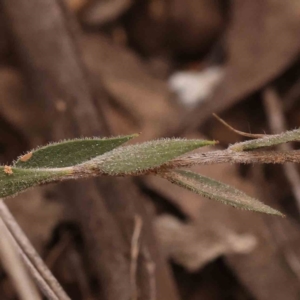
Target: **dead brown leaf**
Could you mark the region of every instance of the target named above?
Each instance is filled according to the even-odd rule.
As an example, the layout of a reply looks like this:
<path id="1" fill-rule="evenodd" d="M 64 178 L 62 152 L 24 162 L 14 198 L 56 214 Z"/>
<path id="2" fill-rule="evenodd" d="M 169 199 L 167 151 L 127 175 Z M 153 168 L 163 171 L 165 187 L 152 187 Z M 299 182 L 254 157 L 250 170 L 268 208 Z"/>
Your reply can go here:
<path id="1" fill-rule="evenodd" d="M 228 58 L 225 64 L 225 75 L 223 80 L 211 99 L 201 105 L 193 112 L 184 119 L 182 126 L 188 129 L 196 128 L 202 124 L 210 117 L 212 112 L 219 113 L 231 107 L 239 101 L 252 94 L 266 84 L 282 74 L 282 73 L 296 58 L 300 49 L 300 43 L 299 39 L 300 31 L 300 5 L 298 1 L 291 0 L 283 1 L 271 0 L 245 1 L 235 0 L 232 4 L 232 12 L 231 21 L 225 39 L 225 44 L 227 48 Z"/>
<path id="2" fill-rule="evenodd" d="M 95 77 L 94 81 L 96 85 L 97 78 L 102 81 L 111 98 L 111 103 L 105 103 L 105 106 L 113 105 L 114 111 L 107 118 L 111 129 L 116 134 L 120 134 L 139 131 L 142 132 L 142 138 L 146 140 L 156 137 L 165 129 L 174 127 L 178 120 L 178 108 L 172 103 L 169 91 L 166 84 L 162 80 L 154 78 L 148 70 L 146 65 L 132 52 L 128 49 L 114 44 L 102 36 L 88 35 L 83 40 L 83 49 L 86 62 L 92 73 Z M 108 106 L 105 113 L 109 113 Z M 120 116 L 115 116 L 117 112 Z"/>

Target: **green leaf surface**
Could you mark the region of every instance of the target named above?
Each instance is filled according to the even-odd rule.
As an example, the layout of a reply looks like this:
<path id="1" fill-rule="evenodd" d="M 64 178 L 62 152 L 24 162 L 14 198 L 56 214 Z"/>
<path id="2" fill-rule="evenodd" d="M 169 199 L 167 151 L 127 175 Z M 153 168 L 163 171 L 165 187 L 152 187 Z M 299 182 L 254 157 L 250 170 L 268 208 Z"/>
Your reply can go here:
<path id="1" fill-rule="evenodd" d="M 82 139 L 68 140 L 61 142 L 50 144 L 32 151 L 18 158 L 18 159 L 14 164 L 15 167 L 24 168 L 60 168 L 77 165 L 110 151 L 137 136 L 136 134 L 132 135 L 118 137 L 98 139 L 99 138 L 87 139 Z"/>
<path id="2" fill-rule="evenodd" d="M 1 166 L 0 169 L 0 197 L 5 197 L 16 194 L 21 191 L 34 186 L 44 183 L 59 180 L 62 178 L 66 177 L 71 174 L 69 170 L 61 169 L 44 170 L 32 169 L 25 169 L 5 167 Z"/>
<path id="3" fill-rule="evenodd" d="M 284 143 L 296 141 L 300 141 L 300 129 L 295 129 L 297 130 L 287 131 L 283 133 L 274 135 L 266 135 L 265 137 L 253 140 L 245 141 L 246 142 L 237 143 L 229 147 L 228 149 L 239 152 L 243 151 L 252 150 L 264 147 L 268 147 Z"/>
<path id="4" fill-rule="evenodd" d="M 284 216 L 283 214 L 276 210 L 264 204 L 258 200 L 253 198 L 242 192 L 230 186 L 212 179 L 190 171 L 180 170 L 174 170 L 176 171 L 171 171 L 164 174 L 163 177 L 167 179 L 171 182 L 179 186 L 201 195 L 204 197 L 222 202 L 222 203 L 227 204 L 233 206 L 237 208 L 255 211 L 264 213 L 269 214 Z"/>
<path id="5" fill-rule="evenodd" d="M 97 169 L 101 172 L 111 175 L 128 175 L 132 174 L 136 175 L 160 166 L 169 161 L 181 155 L 198 148 L 209 145 L 214 145 L 216 141 L 196 140 L 174 139 L 159 139 L 161 140 L 152 141 L 139 144 L 121 147 L 94 159 L 90 162 L 88 162 L 91 168 Z"/>

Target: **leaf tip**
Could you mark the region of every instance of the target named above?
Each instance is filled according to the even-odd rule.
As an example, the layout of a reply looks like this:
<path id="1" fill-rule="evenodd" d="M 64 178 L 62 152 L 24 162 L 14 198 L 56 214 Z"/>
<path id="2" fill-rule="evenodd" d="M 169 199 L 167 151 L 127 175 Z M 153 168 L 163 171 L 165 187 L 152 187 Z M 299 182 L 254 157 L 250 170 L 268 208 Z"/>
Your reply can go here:
<path id="1" fill-rule="evenodd" d="M 220 141 L 212 140 L 191 140 L 193 144 L 195 147 L 195 149 L 205 146 L 209 146 L 218 144 L 219 142 Z"/>
<path id="2" fill-rule="evenodd" d="M 281 217 L 285 217 L 285 215 L 269 206 L 253 198 L 238 190 L 233 187 L 217 181 L 215 180 L 190 171 L 182 170 L 174 170 L 176 171 L 167 172 L 163 174 L 160 174 L 160 176 L 168 180 L 174 184 L 178 185 L 186 189 L 201 195 L 204 197 L 222 202 L 225 204 L 233 206 L 233 207 L 267 214 L 276 215 Z"/>
<path id="3" fill-rule="evenodd" d="M 270 207 L 269 211 L 266 213 L 269 214 L 277 216 L 284 218 L 286 218 L 286 215 L 277 210 Z"/>
<path id="4" fill-rule="evenodd" d="M 130 138 L 135 138 L 141 135 L 141 132 L 137 133 L 135 133 L 130 135 Z"/>

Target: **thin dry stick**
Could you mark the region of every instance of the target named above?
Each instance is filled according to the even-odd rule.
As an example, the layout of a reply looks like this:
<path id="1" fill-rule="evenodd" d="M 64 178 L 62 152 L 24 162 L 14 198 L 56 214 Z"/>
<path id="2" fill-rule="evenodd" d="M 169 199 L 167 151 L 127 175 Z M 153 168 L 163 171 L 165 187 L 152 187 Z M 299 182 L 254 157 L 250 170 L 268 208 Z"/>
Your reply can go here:
<path id="1" fill-rule="evenodd" d="M 0 247 L 0 256 L 3 265 L 5 269 L 11 278 L 17 291 L 20 298 L 24 300 L 41 300 L 41 299 L 32 281 L 27 272 L 13 242 L 12 238 L 10 234 L 3 221 L 0 218 L 0 240 L 1 238 Z"/>
<path id="2" fill-rule="evenodd" d="M 64 235 L 62 238 L 61 242 L 54 248 L 52 250 L 45 259 L 47 266 L 52 269 L 55 264 L 63 254 L 70 245 L 71 241 L 71 237 L 68 235 Z"/>
<path id="3" fill-rule="evenodd" d="M 283 254 L 287 264 L 289 268 L 297 278 L 300 282 L 300 262 L 299 257 L 294 248 L 290 243 L 290 236 L 286 234 L 287 230 L 291 230 L 287 223 L 285 223 L 289 220 L 278 220 L 278 218 L 266 218 L 265 220 L 269 230 L 273 237 L 275 242 L 277 243 L 277 247 Z M 257 168 L 252 168 L 253 174 L 253 179 L 255 186 L 260 194 L 260 198 L 269 199 L 273 198 L 270 188 L 263 175 L 263 170 L 261 165 Z"/>
<path id="4" fill-rule="evenodd" d="M 299 256 L 296 249 L 293 246 L 286 233 L 286 229 L 287 229 L 281 221 L 275 220 L 276 218 L 268 220 L 271 233 L 273 233 L 274 240 L 278 243 L 278 247 L 282 252 L 286 260 L 286 262 L 289 268 L 294 274 L 297 278 L 300 283 L 300 263 Z"/>
<path id="5" fill-rule="evenodd" d="M 142 253 L 144 258 L 146 261 L 146 268 L 148 273 L 149 279 L 149 300 L 153 300 L 157 299 L 156 294 L 156 288 L 155 269 L 155 264 L 151 258 L 150 254 L 147 248 L 145 247 L 143 247 Z"/>
<path id="6" fill-rule="evenodd" d="M 134 225 L 134 229 L 131 241 L 131 257 L 130 274 L 131 278 L 132 294 L 132 300 L 136 300 L 138 299 L 138 295 L 136 279 L 137 271 L 137 262 L 140 248 L 139 241 L 142 228 L 142 220 L 140 216 L 136 215 L 134 219 L 135 220 Z"/>
<path id="7" fill-rule="evenodd" d="M 44 281 L 49 287 L 47 290 L 50 288 L 59 300 L 70 300 L 70 299 L 50 271 L 31 244 L 30 242 L 11 214 L 2 199 L 0 199 L 0 216 L 15 240 L 24 254 L 40 274 Z M 47 288 L 43 287 L 43 291 Z M 41 286 L 41 282 L 37 282 L 40 284 Z"/>
<path id="8" fill-rule="evenodd" d="M 11 232 L 8 233 L 11 235 L 11 236 L 16 248 L 17 248 L 25 264 L 36 283 L 39 287 L 43 294 L 50 300 L 60 300 L 54 293 L 34 266 L 28 258 L 24 253 L 14 238 L 11 234 Z"/>
<path id="9" fill-rule="evenodd" d="M 93 294 L 91 288 L 89 284 L 88 276 L 87 276 L 85 268 L 84 263 L 81 258 L 80 255 L 77 250 L 73 247 L 72 247 L 68 250 L 68 254 L 67 258 L 70 263 L 72 270 L 76 276 L 80 291 L 81 291 L 82 299 L 87 300 L 96 300 L 93 296 Z"/>
<path id="10" fill-rule="evenodd" d="M 267 136 L 264 134 L 254 134 L 248 133 L 241 131 L 240 131 L 236 129 L 231 126 L 216 114 L 215 113 L 211 114 L 221 123 L 230 130 L 237 134 L 241 136 L 253 138 L 261 138 Z"/>
<path id="11" fill-rule="evenodd" d="M 51 268 L 56 264 L 57 264 L 62 255 L 67 251 L 68 252 L 67 259 L 70 263 L 72 270 L 76 276 L 77 281 L 79 285 L 80 290 L 84 300 L 89 300 L 94 299 L 92 295 L 84 268 L 83 263 L 80 258 L 80 256 L 77 251 L 72 245 L 72 238 L 70 234 L 64 234 L 60 243 L 54 248 L 52 250 L 49 254 L 45 259 L 45 261 L 48 267 Z"/>
<path id="12" fill-rule="evenodd" d="M 114 0 L 112 1 L 98 1 L 91 3 L 90 7 L 87 8 L 84 13 L 83 18 L 83 19 L 87 24 L 92 25 L 100 26 L 108 23 L 113 21 L 121 15 L 132 5 L 133 1 L 131 0 Z"/>
<path id="13" fill-rule="evenodd" d="M 286 123 L 281 102 L 276 91 L 272 88 L 267 88 L 264 92 L 263 97 L 265 109 L 268 117 L 271 130 L 275 134 L 286 131 L 287 129 Z M 296 165 L 291 163 L 283 164 L 284 171 L 287 178 L 290 184 L 296 200 L 299 213 L 300 211 L 300 176 L 298 171 Z M 282 144 L 277 146 L 281 150 L 289 151 L 292 150 L 291 144 Z"/>
<path id="14" fill-rule="evenodd" d="M 290 110 L 296 103 L 300 98 L 300 81 L 299 78 L 290 89 L 284 97 L 283 101 L 284 105 L 283 109 L 286 111 Z"/>

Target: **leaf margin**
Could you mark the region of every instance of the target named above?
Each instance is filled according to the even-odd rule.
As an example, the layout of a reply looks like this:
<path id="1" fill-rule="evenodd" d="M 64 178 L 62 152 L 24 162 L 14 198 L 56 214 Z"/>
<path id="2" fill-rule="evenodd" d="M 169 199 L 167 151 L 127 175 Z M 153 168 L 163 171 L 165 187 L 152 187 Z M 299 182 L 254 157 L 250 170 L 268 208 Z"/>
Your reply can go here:
<path id="1" fill-rule="evenodd" d="M 159 175 L 172 183 L 204 197 L 210 199 L 215 200 L 234 207 L 241 209 L 254 211 L 278 216 L 285 217 L 281 212 L 269 206 L 254 198 L 249 196 L 245 193 L 231 186 L 208 177 L 199 174 L 191 171 L 186 170 L 176 169 L 177 170 L 168 171 Z M 201 191 L 201 189 L 191 185 L 191 180 L 198 180 L 198 182 L 205 181 L 207 186 L 210 185 L 210 189 L 214 185 L 215 187 L 222 188 L 228 192 L 234 193 L 236 197 L 237 196 L 245 197 L 248 201 L 252 201 L 253 206 L 251 208 L 251 204 L 247 207 L 245 203 L 240 203 L 224 198 L 224 193 L 222 197 L 220 191 L 221 190 L 211 192 Z M 189 180 L 189 183 L 184 182 L 183 179 Z M 215 194 L 219 193 L 219 195 Z"/>

